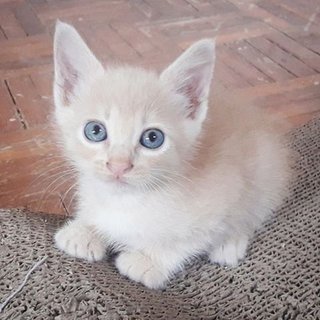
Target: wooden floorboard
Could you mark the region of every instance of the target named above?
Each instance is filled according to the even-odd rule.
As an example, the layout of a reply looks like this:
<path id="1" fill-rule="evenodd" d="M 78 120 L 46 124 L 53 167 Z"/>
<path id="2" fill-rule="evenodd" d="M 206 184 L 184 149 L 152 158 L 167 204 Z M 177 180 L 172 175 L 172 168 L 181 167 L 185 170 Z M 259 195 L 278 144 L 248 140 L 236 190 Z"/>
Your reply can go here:
<path id="1" fill-rule="evenodd" d="M 233 94 L 242 96 L 249 102 L 287 119 L 294 126 L 301 125 L 320 113 L 320 0 L 314 0 L 136 0 L 67 0 L 0 0 L 0 194 L 0 207 L 25 207 L 32 210 L 68 214 L 72 211 L 73 199 L 71 174 L 63 163 L 55 138 L 55 130 L 50 125 L 50 115 L 53 111 L 52 90 L 53 67 L 52 62 L 52 40 L 56 18 L 72 23 L 79 31 L 99 58 L 106 64 L 114 62 L 127 62 L 160 70 L 193 42 L 203 37 L 216 38 L 218 55 L 215 80 Z M 65 179 L 61 177 L 60 172 L 65 172 Z"/>

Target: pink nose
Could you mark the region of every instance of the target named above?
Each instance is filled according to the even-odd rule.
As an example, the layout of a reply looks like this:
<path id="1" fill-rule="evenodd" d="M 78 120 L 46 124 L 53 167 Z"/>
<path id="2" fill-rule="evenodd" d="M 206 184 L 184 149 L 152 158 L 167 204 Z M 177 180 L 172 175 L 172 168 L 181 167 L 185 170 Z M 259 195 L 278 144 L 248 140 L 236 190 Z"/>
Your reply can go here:
<path id="1" fill-rule="evenodd" d="M 108 168 L 116 178 L 119 178 L 123 176 L 123 175 L 131 170 L 133 166 L 133 164 L 129 162 L 118 162 L 114 163 L 110 162 L 106 162 L 108 163 L 106 164 Z"/>

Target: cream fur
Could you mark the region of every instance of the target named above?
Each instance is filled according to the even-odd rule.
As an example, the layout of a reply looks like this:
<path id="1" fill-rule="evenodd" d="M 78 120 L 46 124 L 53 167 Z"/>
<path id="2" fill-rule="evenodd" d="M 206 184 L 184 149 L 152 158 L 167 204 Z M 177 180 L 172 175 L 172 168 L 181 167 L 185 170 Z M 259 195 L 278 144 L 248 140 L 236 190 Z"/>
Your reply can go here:
<path id="1" fill-rule="evenodd" d="M 218 100 L 210 103 L 208 109 L 208 96 L 215 58 L 214 45 L 210 40 L 203 40 L 195 44 L 160 75 L 142 69 L 129 67 L 103 68 L 72 27 L 63 23 L 58 23 L 55 38 L 55 96 L 57 124 L 60 128 L 66 155 L 78 172 L 78 209 L 73 220 L 58 231 L 55 238 L 57 246 L 71 255 L 90 260 L 98 260 L 102 258 L 101 250 L 109 245 L 116 247 L 120 252 L 115 264 L 122 274 L 151 288 L 161 288 L 191 257 L 204 253 L 208 254 L 212 262 L 235 266 L 245 255 L 247 243 L 253 233 L 281 202 L 286 193 L 286 188 L 289 175 L 288 164 L 288 151 L 283 145 L 278 123 L 272 122 L 270 118 L 259 110 L 243 105 L 225 104 Z M 94 143 L 87 141 L 82 133 L 87 120 L 98 120 L 106 125 L 108 138 L 105 142 Z M 165 144 L 158 149 L 148 150 L 139 144 L 140 135 L 146 128 L 160 128 L 165 134 Z M 109 160 L 130 159 L 134 166 L 132 170 L 124 176 L 126 184 L 114 180 L 105 163 Z"/>

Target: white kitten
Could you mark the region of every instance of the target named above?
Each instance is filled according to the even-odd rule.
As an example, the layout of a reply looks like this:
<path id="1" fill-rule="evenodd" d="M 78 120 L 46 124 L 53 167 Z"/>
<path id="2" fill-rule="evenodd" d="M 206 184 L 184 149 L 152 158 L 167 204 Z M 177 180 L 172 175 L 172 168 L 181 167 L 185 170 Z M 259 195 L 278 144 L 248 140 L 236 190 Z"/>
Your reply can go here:
<path id="1" fill-rule="evenodd" d="M 73 27 L 58 21 L 56 29 L 54 46 L 55 66 L 54 96 L 56 107 L 56 116 L 67 155 L 79 172 L 78 209 L 74 220 L 65 225 L 55 236 L 57 247 L 71 255 L 92 261 L 102 259 L 108 245 L 116 246 L 120 252 L 116 260 L 116 265 L 120 273 L 151 288 L 161 288 L 175 272 L 182 268 L 185 261 L 191 257 L 201 253 L 207 253 L 213 263 L 234 266 L 245 256 L 248 240 L 264 219 L 269 216 L 284 197 L 288 178 L 288 152 L 283 146 L 277 128 L 266 115 L 253 108 L 223 105 L 218 102 L 205 122 L 208 106 L 208 98 L 215 57 L 215 46 L 211 40 L 203 40 L 194 44 L 160 75 L 153 72 L 131 67 L 103 68 Z"/>

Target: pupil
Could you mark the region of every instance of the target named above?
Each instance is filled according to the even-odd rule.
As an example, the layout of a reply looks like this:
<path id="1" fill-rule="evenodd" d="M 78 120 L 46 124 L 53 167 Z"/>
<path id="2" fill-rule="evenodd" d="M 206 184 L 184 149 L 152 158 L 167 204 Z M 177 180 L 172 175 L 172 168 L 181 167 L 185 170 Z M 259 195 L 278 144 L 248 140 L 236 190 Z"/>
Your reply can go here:
<path id="1" fill-rule="evenodd" d="M 148 137 L 151 142 L 154 142 L 157 138 L 157 136 L 155 132 L 151 132 L 149 135 L 149 137 Z"/>
<path id="2" fill-rule="evenodd" d="M 95 125 L 93 129 L 93 134 L 97 135 L 101 130 L 100 126 L 96 125 Z"/>

